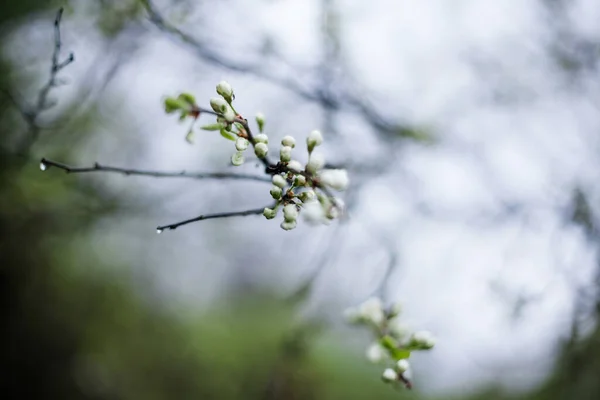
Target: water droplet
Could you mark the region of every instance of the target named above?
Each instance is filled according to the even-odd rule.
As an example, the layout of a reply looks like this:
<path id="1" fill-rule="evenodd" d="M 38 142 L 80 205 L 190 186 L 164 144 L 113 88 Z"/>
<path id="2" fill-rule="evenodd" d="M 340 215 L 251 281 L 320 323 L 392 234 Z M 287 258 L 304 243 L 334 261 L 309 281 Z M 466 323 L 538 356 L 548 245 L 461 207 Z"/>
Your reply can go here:
<path id="1" fill-rule="evenodd" d="M 47 170 L 48 166 L 46 163 L 42 162 L 40 164 L 40 170 L 43 171 Z"/>
<path id="2" fill-rule="evenodd" d="M 156 232 L 157 234 L 161 234 L 163 231 L 163 229 L 157 228 Z"/>

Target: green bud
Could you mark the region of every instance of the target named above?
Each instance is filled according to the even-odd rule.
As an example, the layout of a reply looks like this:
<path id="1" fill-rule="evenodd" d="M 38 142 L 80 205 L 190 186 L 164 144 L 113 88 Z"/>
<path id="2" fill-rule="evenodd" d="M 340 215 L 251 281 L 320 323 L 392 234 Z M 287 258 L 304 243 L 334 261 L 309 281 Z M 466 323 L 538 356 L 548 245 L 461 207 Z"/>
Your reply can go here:
<path id="1" fill-rule="evenodd" d="M 169 114 L 175 112 L 175 111 L 180 109 L 185 108 L 185 104 L 183 103 L 179 100 L 172 97 L 169 97 L 165 98 L 164 103 L 165 112 Z"/>
<path id="2" fill-rule="evenodd" d="M 196 103 L 195 98 L 192 94 L 188 93 L 181 93 L 178 97 L 179 100 L 184 102 L 188 104 L 190 106 L 195 106 Z"/>
<path id="3" fill-rule="evenodd" d="M 260 113 L 257 113 L 255 117 L 257 125 L 258 125 L 259 131 L 261 134 L 264 130 L 265 120 L 265 118 L 264 114 Z"/>

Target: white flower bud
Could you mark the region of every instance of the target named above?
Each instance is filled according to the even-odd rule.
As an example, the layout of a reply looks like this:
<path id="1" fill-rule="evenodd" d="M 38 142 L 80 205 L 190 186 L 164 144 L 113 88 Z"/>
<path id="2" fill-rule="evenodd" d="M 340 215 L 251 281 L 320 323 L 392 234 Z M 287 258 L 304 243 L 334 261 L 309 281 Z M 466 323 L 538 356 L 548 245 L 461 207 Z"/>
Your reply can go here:
<path id="1" fill-rule="evenodd" d="M 306 142 L 307 140 L 307 145 L 309 153 L 315 148 L 313 147 L 319 146 L 322 142 L 323 140 L 321 132 L 317 130 L 313 130 L 308 136 Z"/>
<path id="2" fill-rule="evenodd" d="M 268 144 L 268 136 L 265 134 L 259 134 L 255 136 L 254 137 L 254 142 L 257 143 L 261 143 Z"/>
<path id="3" fill-rule="evenodd" d="M 292 147 L 288 146 L 282 146 L 280 150 L 280 160 L 283 162 L 288 162 L 292 159 L 291 158 Z"/>
<path id="4" fill-rule="evenodd" d="M 268 148 L 267 144 L 260 142 L 261 143 L 257 143 L 254 148 L 256 156 L 259 158 L 265 158 L 268 152 Z"/>
<path id="5" fill-rule="evenodd" d="M 320 172 L 320 178 L 322 183 L 336 190 L 341 191 L 345 190 L 349 183 L 349 178 L 346 170 L 342 169 L 330 169 Z"/>
<path id="6" fill-rule="evenodd" d="M 272 219 L 276 217 L 277 213 L 277 208 L 273 209 L 269 208 L 264 208 L 263 213 L 263 214 L 266 218 L 267 219 Z"/>
<path id="7" fill-rule="evenodd" d="M 307 190 L 307 191 L 300 193 L 298 197 L 304 203 L 315 200 L 316 196 L 315 192 L 312 190 Z"/>
<path id="8" fill-rule="evenodd" d="M 428 331 L 418 331 L 413 334 L 411 338 L 411 343 L 418 346 L 422 347 L 426 349 L 430 349 L 435 346 L 436 340 L 432 333 Z"/>
<path id="9" fill-rule="evenodd" d="M 377 297 L 373 297 L 366 300 L 366 301 L 359 305 L 358 310 L 359 314 L 361 318 L 376 325 L 380 325 L 384 321 L 385 317 L 383 309 L 381 300 Z"/>
<path id="10" fill-rule="evenodd" d="M 210 101 L 211 108 L 216 112 L 219 113 L 223 113 L 229 108 L 230 108 L 227 102 L 222 98 L 211 98 Z"/>
<path id="11" fill-rule="evenodd" d="M 340 214 L 340 213 L 339 209 L 334 206 L 331 206 L 327 208 L 326 213 L 326 217 L 331 220 L 338 218 L 339 218 Z"/>
<path id="12" fill-rule="evenodd" d="M 402 339 L 407 336 L 409 332 L 407 326 L 401 322 L 399 318 L 395 317 L 388 321 L 388 328 L 389 334 L 393 337 L 397 339 Z"/>
<path id="13" fill-rule="evenodd" d="M 281 144 L 284 146 L 288 146 L 292 148 L 294 148 L 296 143 L 295 139 L 291 136 L 287 135 L 282 139 Z"/>
<path id="14" fill-rule="evenodd" d="M 400 361 L 399 359 L 396 365 L 397 372 L 401 374 L 407 371 L 410 367 L 409 361 L 405 359 L 401 359 Z"/>
<path id="15" fill-rule="evenodd" d="M 237 166 L 239 166 L 243 164 L 244 162 L 244 157 L 242 152 L 238 151 L 232 155 L 231 160 L 232 165 Z"/>
<path id="16" fill-rule="evenodd" d="M 302 215 L 305 221 L 312 225 L 316 225 L 326 223 L 325 213 L 322 205 L 317 201 L 308 201 L 303 204 L 303 210 Z"/>
<path id="17" fill-rule="evenodd" d="M 304 169 L 303 168 L 300 162 L 296 160 L 290 160 L 287 165 L 288 169 L 294 172 L 300 172 Z"/>
<path id="18" fill-rule="evenodd" d="M 386 351 L 380 344 L 376 342 L 369 346 L 366 351 L 366 358 L 372 363 L 379 363 L 383 361 L 386 357 L 387 355 Z"/>
<path id="19" fill-rule="evenodd" d="M 271 190 L 270 191 L 271 196 L 276 200 L 280 199 L 282 196 L 282 190 L 280 187 L 276 186 L 272 186 Z"/>
<path id="20" fill-rule="evenodd" d="M 285 178 L 283 176 L 279 175 L 274 175 L 272 178 L 272 182 L 274 185 L 283 189 L 284 188 L 287 186 L 287 182 Z"/>
<path id="21" fill-rule="evenodd" d="M 233 96 L 233 90 L 231 86 L 228 82 L 224 81 L 222 81 L 217 84 L 216 89 L 217 93 L 225 98 L 226 100 L 231 101 Z"/>
<path id="22" fill-rule="evenodd" d="M 390 368 L 386 368 L 388 369 L 385 369 L 382 375 L 382 379 L 387 383 L 390 383 L 398 380 L 398 376 L 397 372 Z"/>
<path id="23" fill-rule="evenodd" d="M 249 145 L 249 141 L 247 139 L 243 138 L 239 137 L 241 138 L 236 139 L 235 146 L 238 151 L 243 151 L 247 149 Z"/>
<path id="24" fill-rule="evenodd" d="M 282 229 L 287 230 L 291 230 L 297 227 L 297 223 L 294 219 L 294 221 L 283 221 L 280 226 Z"/>
<path id="25" fill-rule="evenodd" d="M 314 174 L 321 169 L 322 169 L 325 164 L 325 159 L 323 155 L 321 154 L 316 154 L 312 153 L 310 157 L 308 162 L 306 166 L 306 171 L 310 173 Z"/>
<path id="26" fill-rule="evenodd" d="M 306 178 L 302 175 L 296 175 L 294 178 L 294 185 L 298 187 L 307 185 L 306 184 Z"/>
<path id="27" fill-rule="evenodd" d="M 283 212 L 285 221 L 289 222 L 296 221 L 297 218 L 299 213 L 298 212 L 297 206 L 294 204 L 288 204 L 283 208 Z"/>
<path id="28" fill-rule="evenodd" d="M 232 108 L 229 106 L 228 105 L 223 113 L 223 117 L 229 122 L 233 122 L 235 119 L 236 115 Z"/>

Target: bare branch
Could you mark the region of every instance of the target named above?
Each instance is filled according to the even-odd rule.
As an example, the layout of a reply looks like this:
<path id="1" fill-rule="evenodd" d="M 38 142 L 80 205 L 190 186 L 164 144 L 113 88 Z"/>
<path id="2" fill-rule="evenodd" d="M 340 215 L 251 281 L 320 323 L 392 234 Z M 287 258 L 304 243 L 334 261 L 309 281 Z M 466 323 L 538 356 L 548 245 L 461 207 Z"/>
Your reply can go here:
<path id="1" fill-rule="evenodd" d="M 8 98 L 20 112 L 28 126 L 28 133 L 24 136 L 22 141 L 17 148 L 17 153 L 26 153 L 35 142 L 39 136 L 41 128 L 38 124 L 38 118 L 40 114 L 53 106 L 47 99 L 52 88 L 58 86 L 57 76 L 59 72 L 74 61 L 74 54 L 70 53 L 68 57 L 61 61 L 60 56 L 62 45 L 60 25 L 64 8 L 60 8 L 57 13 L 54 22 L 54 48 L 51 62 L 50 75 L 48 81 L 41 87 L 34 105 L 31 108 L 23 104 L 19 104 L 11 94 L 7 93 Z"/>
<path id="2" fill-rule="evenodd" d="M 126 176 L 134 175 L 139 176 L 144 176 L 160 178 L 181 178 L 196 179 L 200 180 L 205 179 L 220 179 L 243 180 L 250 180 L 264 182 L 271 182 L 271 178 L 264 176 L 260 176 L 249 174 L 226 172 L 198 172 L 192 173 L 184 171 L 174 172 L 143 170 L 124 168 L 102 165 L 96 162 L 93 166 L 87 167 L 75 167 L 44 158 L 41 161 L 41 167 L 45 169 L 53 167 L 63 170 L 67 173 L 79 173 L 106 172 L 122 174 Z"/>
<path id="3" fill-rule="evenodd" d="M 204 220 L 222 218 L 226 218 L 240 216 L 259 215 L 263 213 L 264 207 L 262 208 L 252 209 L 243 211 L 239 211 L 218 213 L 201 215 L 197 217 L 182 221 L 176 223 L 157 227 L 157 233 L 162 233 L 165 229 L 173 230 L 181 226 L 191 223 Z"/>

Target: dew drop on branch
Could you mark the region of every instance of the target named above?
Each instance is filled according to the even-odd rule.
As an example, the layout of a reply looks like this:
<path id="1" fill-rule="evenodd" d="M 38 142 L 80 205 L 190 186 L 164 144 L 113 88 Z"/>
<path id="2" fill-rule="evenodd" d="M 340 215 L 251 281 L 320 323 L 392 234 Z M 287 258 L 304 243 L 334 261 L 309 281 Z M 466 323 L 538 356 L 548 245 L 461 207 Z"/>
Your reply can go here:
<path id="1" fill-rule="evenodd" d="M 156 232 L 157 234 L 161 234 L 163 231 L 163 229 L 157 228 Z"/>
<path id="2" fill-rule="evenodd" d="M 48 169 L 48 165 L 46 163 L 42 162 L 41 162 L 39 167 L 40 167 L 41 172 L 42 171 L 46 171 Z"/>

